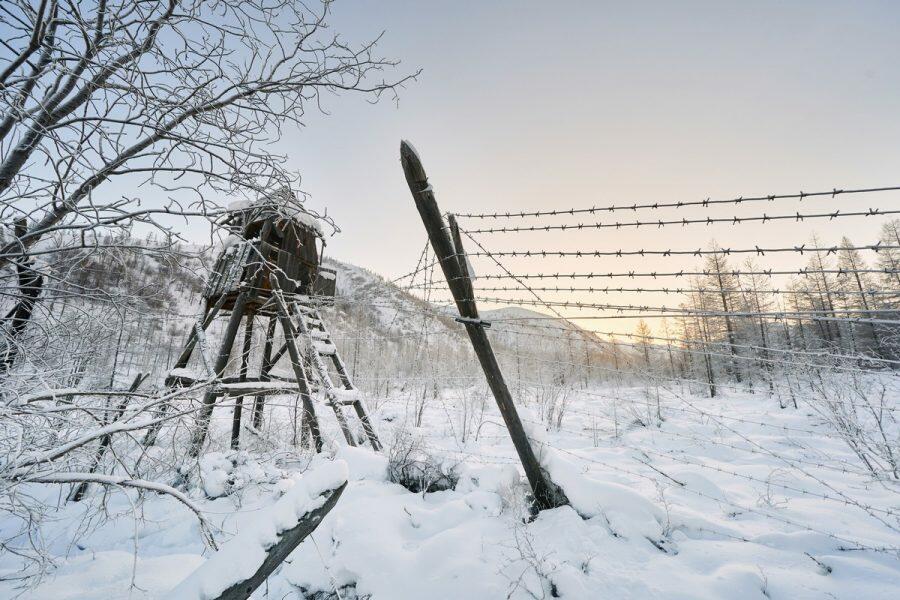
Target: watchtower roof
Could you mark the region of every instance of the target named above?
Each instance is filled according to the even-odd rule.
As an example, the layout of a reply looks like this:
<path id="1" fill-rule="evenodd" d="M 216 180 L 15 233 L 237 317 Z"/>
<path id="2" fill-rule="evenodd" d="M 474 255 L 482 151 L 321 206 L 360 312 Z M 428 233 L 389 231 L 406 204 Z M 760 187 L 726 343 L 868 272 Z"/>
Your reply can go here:
<path id="1" fill-rule="evenodd" d="M 321 221 L 304 208 L 303 204 L 289 187 L 285 186 L 259 198 L 255 201 L 241 200 L 230 203 L 226 208 L 227 214 L 221 221 L 222 225 L 237 231 L 245 231 L 258 229 L 262 222 L 273 218 L 279 221 L 290 221 L 302 228 L 309 230 L 319 238 L 325 240 L 324 229 Z"/>

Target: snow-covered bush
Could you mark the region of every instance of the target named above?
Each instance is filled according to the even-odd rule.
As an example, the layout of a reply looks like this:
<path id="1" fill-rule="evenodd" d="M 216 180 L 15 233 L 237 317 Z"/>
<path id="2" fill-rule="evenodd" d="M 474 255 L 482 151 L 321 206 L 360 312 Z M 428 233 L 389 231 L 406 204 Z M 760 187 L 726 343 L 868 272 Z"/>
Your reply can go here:
<path id="1" fill-rule="evenodd" d="M 413 492 L 420 492 L 425 493 L 453 489 L 457 484 L 458 476 L 454 471 L 453 466 L 429 453 L 425 448 L 421 439 L 413 435 L 405 428 L 399 428 L 395 433 L 393 441 L 388 454 L 388 477 L 391 482 L 396 483 Z"/>
<path id="2" fill-rule="evenodd" d="M 809 401 L 810 406 L 831 425 L 840 437 L 850 448 L 867 470 L 876 478 L 888 477 L 900 480 L 900 422 L 894 409 L 893 396 L 896 392 L 888 380 L 876 375 L 851 373 L 838 376 L 828 375 L 810 378 L 810 386 L 816 394 Z"/>
<path id="3" fill-rule="evenodd" d="M 530 391 L 534 402 L 540 415 L 541 420 L 548 428 L 552 428 L 558 431 L 562 428 L 563 420 L 570 402 L 571 389 L 562 385 L 537 385 Z"/>
<path id="4" fill-rule="evenodd" d="M 199 461 L 199 482 L 207 498 L 212 499 L 228 495 L 250 484 L 262 481 L 275 481 L 280 477 L 280 473 L 261 464 L 246 452 L 211 452 L 201 457 Z"/>

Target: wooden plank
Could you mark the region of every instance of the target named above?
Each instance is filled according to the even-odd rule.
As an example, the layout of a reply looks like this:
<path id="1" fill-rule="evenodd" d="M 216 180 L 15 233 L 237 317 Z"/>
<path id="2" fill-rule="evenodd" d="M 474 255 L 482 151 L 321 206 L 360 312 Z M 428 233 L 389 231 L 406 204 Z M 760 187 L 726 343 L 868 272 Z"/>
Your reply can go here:
<path id="1" fill-rule="evenodd" d="M 476 304 L 471 293 L 472 286 L 467 270 L 461 240 L 457 230 L 454 234 L 457 244 L 448 235 L 433 191 L 419 157 L 411 145 L 404 140 L 401 144 L 401 162 L 408 185 L 434 251 L 456 302 L 460 315 L 467 319 L 463 323 L 511 437 L 531 487 L 534 498 L 534 507 L 539 510 L 555 507 L 569 503 L 562 491 L 557 488 L 542 470 L 527 436 L 483 326 L 480 322 Z"/>
<path id="2" fill-rule="evenodd" d="M 251 577 L 228 588 L 214 600 L 247 600 L 253 593 L 292 552 L 295 548 L 315 530 L 335 505 L 346 487 L 346 482 L 339 487 L 325 494 L 326 498 L 322 506 L 304 515 L 294 527 L 282 533 L 276 543 L 268 549 L 263 563 Z"/>

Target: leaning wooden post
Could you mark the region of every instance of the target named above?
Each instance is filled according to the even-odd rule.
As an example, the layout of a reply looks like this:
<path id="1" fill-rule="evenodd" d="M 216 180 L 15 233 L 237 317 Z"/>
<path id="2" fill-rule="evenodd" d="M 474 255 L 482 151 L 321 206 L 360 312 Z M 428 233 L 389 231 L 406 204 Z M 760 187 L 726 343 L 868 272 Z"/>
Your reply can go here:
<path id="1" fill-rule="evenodd" d="M 402 141 L 401 146 L 401 161 L 405 176 L 417 208 L 429 237 L 431 245 L 444 273 L 460 314 L 459 320 L 465 327 L 525 471 L 534 496 L 534 508 L 541 510 L 569 504 L 565 494 L 553 483 L 542 469 L 527 436 L 484 329 L 490 325 L 480 319 L 472 291 L 472 286 L 458 234 L 456 247 L 448 234 L 433 192 L 417 153 L 408 142 Z"/>
<path id="2" fill-rule="evenodd" d="M 218 551 L 166 595 L 169 600 L 247 600 L 295 550 L 297 546 L 313 533 L 336 504 L 347 485 L 345 473 L 340 484 L 336 481 L 329 485 L 332 489 L 317 491 L 317 496 L 309 502 L 309 509 L 292 523 L 291 516 L 297 509 L 279 499 L 283 507 L 292 510 L 279 510 L 278 503 L 269 513 L 273 517 L 263 517 L 265 535 L 261 536 L 252 525 L 246 531 L 240 531 Z M 234 582 L 224 589 L 223 581 Z M 268 532 L 274 528 L 275 532 L 273 540 Z M 303 479 L 297 484 L 303 488 Z M 296 496 L 288 500 L 298 501 Z M 259 550 L 265 553 L 259 557 Z M 261 537 L 266 539 L 261 545 Z"/>

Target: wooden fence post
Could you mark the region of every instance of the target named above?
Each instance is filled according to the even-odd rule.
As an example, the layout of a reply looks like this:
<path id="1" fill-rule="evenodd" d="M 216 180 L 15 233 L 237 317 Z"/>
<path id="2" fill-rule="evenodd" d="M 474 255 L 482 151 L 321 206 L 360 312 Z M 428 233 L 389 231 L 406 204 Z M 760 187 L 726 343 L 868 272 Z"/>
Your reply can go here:
<path id="1" fill-rule="evenodd" d="M 480 319 L 474 298 L 471 280 L 455 221 L 451 221 L 456 242 L 449 236 L 434 195 L 418 155 L 409 142 L 403 141 L 401 145 L 401 162 L 407 182 L 433 248 L 455 300 L 462 322 L 465 327 L 527 476 L 534 498 L 534 509 L 541 510 L 568 504 L 568 499 L 541 468 L 526 434 L 484 328 L 489 325 Z"/>

